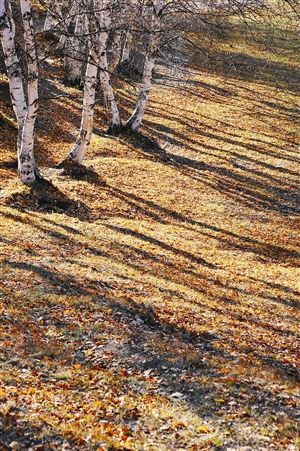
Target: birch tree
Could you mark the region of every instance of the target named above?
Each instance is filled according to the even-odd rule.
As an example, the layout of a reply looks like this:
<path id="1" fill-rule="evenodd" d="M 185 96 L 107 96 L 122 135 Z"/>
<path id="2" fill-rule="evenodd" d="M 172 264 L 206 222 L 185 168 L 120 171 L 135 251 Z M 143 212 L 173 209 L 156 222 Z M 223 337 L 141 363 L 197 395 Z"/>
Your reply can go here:
<path id="1" fill-rule="evenodd" d="M 37 172 L 34 155 L 34 128 L 38 105 L 38 65 L 36 49 L 34 39 L 34 33 L 30 2 L 27 0 L 20 0 L 21 9 L 24 34 L 24 44 L 27 67 L 26 87 L 27 89 L 27 104 L 24 90 L 22 70 L 16 49 L 15 40 L 15 26 L 12 14 L 11 3 L 4 0 L 0 0 L 0 21 L 1 39 L 7 73 L 9 82 L 11 101 L 18 125 L 17 153 L 18 155 L 18 168 L 21 180 L 28 185 L 32 185 L 35 180 Z"/>
<path id="2" fill-rule="evenodd" d="M 74 1 L 72 0 L 69 6 L 69 8 L 66 14 L 61 18 L 60 31 L 61 35 L 59 41 L 59 49 L 63 49 L 68 47 L 69 39 L 72 38 L 75 27 L 77 15 L 79 7 L 78 0 Z"/>
<path id="3" fill-rule="evenodd" d="M 89 57 L 86 70 L 84 85 L 84 91 L 81 124 L 78 136 L 75 144 L 69 154 L 69 159 L 80 164 L 81 164 L 84 158 L 86 150 L 89 145 L 91 139 L 93 128 L 94 118 L 95 96 L 97 84 L 97 78 L 99 59 L 99 55 L 94 46 L 89 53 Z"/>
<path id="4" fill-rule="evenodd" d="M 62 19 L 62 10 L 64 5 L 64 1 L 62 0 L 48 0 L 47 4 L 44 5 L 47 7 L 47 11 L 43 29 L 44 32 L 47 32 L 58 31 L 60 27 Z"/>
<path id="5" fill-rule="evenodd" d="M 131 36 L 127 33 L 128 28 L 133 25 L 132 20 L 132 5 L 125 1 L 121 1 L 113 3 L 112 18 L 112 31 L 113 37 L 112 41 L 111 58 L 109 65 L 109 72 L 113 75 L 119 64 L 123 63 L 123 58 L 124 50 L 126 54 L 125 43 L 127 42 L 131 48 L 130 38 L 126 40 L 128 34 L 128 38 Z M 124 56 L 128 56 L 129 60 L 129 53 Z"/>
<path id="6" fill-rule="evenodd" d="M 23 84 L 23 76 L 19 58 L 16 50 L 15 41 L 15 25 L 12 13 L 10 1 L 9 3 L 4 0 L 0 0 L 0 31 L 1 41 L 6 69 L 8 78 L 10 94 L 13 110 L 15 114 L 18 126 L 18 139 L 17 143 L 18 159 L 18 164 L 20 169 L 20 163 L 21 135 L 26 114 L 27 108 Z"/>
<path id="7" fill-rule="evenodd" d="M 145 58 L 142 80 L 140 91 L 136 104 L 136 106 L 131 116 L 125 125 L 127 129 L 134 132 L 138 130 L 141 125 L 149 98 L 150 89 L 152 83 L 153 71 L 155 64 L 160 37 L 162 13 L 165 5 L 165 0 L 153 0 L 152 5 L 148 7 L 153 9 L 152 10 L 150 21 L 150 28 L 147 52 Z"/>
<path id="8" fill-rule="evenodd" d="M 24 36 L 25 52 L 27 64 L 27 109 L 22 132 L 20 154 L 19 158 L 20 162 L 19 168 L 21 180 L 27 185 L 31 185 L 34 183 L 36 176 L 36 167 L 34 155 L 34 130 L 38 107 L 38 61 L 34 37 L 34 31 L 30 0 L 20 0 L 21 9 L 24 32 Z"/>
<path id="9" fill-rule="evenodd" d="M 121 60 L 122 42 L 122 31 L 120 30 L 115 30 L 113 37 L 112 50 L 112 55 L 111 60 L 109 64 L 109 70 L 110 74 L 113 74 L 117 68 Z"/>
<path id="10" fill-rule="evenodd" d="M 130 61 L 130 56 L 132 48 L 133 38 L 133 34 L 128 29 L 125 34 L 125 37 L 123 46 L 121 59 L 121 63 L 126 64 Z"/>
<path id="11" fill-rule="evenodd" d="M 102 10 L 98 9 L 95 9 L 95 13 L 100 29 L 100 37 L 98 47 L 100 58 L 99 57 L 100 80 L 107 109 L 109 116 L 109 132 L 114 133 L 118 133 L 121 128 L 121 122 L 119 110 L 115 98 L 110 78 L 107 56 L 107 47 L 109 32 L 111 30 L 112 22 L 112 0 L 102 0 Z"/>
<path id="12" fill-rule="evenodd" d="M 84 158 L 86 150 L 89 145 L 91 138 L 93 129 L 94 119 L 95 95 L 96 93 L 98 68 L 99 64 L 99 53 L 97 43 L 99 35 L 95 34 L 92 40 L 91 47 L 89 53 L 87 65 L 84 82 L 83 104 L 81 122 L 79 133 L 76 141 L 68 156 L 69 160 L 73 161 L 79 164 L 81 164 Z M 98 7 L 100 2 L 98 0 L 94 0 L 94 7 Z"/>
<path id="13" fill-rule="evenodd" d="M 64 80 L 71 85 L 80 85 L 82 81 L 85 64 L 87 63 L 88 46 L 89 36 L 87 14 L 90 8 L 89 6 L 90 2 L 89 0 L 72 0 L 69 2 L 66 0 L 61 0 L 60 15 L 56 12 L 55 16 L 60 18 L 59 25 L 59 41 L 56 47 L 57 50 L 63 51 L 64 57 L 63 65 L 64 69 Z"/>
<path id="14" fill-rule="evenodd" d="M 65 73 L 65 77 L 71 85 L 81 84 L 82 80 L 82 74 L 83 70 L 84 62 L 86 58 L 85 54 L 87 49 L 88 23 L 86 9 L 83 4 L 82 10 L 77 10 L 76 16 L 75 27 L 73 36 L 68 36 L 67 43 L 65 49 L 66 54 L 64 64 Z"/>

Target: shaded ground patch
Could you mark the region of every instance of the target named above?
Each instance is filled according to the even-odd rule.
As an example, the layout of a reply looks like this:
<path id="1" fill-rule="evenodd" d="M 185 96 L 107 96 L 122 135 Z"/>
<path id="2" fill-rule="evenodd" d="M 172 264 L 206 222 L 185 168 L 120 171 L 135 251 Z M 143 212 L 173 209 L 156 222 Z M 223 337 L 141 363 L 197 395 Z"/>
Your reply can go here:
<path id="1" fill-rule="evenodd" d="M 33 187 L 29 188 L 25 186 L 18 180 L 14 181 L 1 192 L 1 200 L 4 205 L 9 205 L 22 211 L 51 212 L 63 213 L 71 216 L 87 218 L 89 210 L 82 202 L 77 202 L 69 198 L 50 181 L 40 176 L 37 179 Z M 47 176 L 49 174 L 45 171 Z"/>

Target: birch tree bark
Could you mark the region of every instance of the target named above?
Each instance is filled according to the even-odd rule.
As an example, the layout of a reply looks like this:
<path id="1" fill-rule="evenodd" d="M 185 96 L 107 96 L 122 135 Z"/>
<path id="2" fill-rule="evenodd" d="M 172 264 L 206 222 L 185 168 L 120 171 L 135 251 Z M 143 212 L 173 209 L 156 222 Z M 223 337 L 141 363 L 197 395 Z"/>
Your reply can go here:
<path id="1" fill-rule="evenodd" d="M 83 105 L 81 123 L 78 137 L 75 144 L 69 154 L 68 159 L 77 163 L 81 164 L 83 160 L 92 135 L 94 120 L 95 94 L 96 92 L 98 68 L 101 68 L 102 75 L 101 80 L 106 101 L 110 110 L 111 126 L 120 128 L 120 118 L 118 108 L 115 101 L 113 91 L 110 83 L 107 62 L 106 49 L 107 47 L 108 33 L 111 24 L 110 14 L 111 0 L 93 0 L 94 13 L 98 21 L 99 32 L 91 35 L 91 47 L 85 76 L 84 87 Z"/>
<path id="2" fill-rule="evenodd" d="M 62 19 L 62 10 L 64 1 L 62 0 L 51 0 L 46 3 L 48 3 L 48 7 L 44 24 L 43 31 L 45 32 L 56 31 L 60 28 L 59 24 Z"/>
<path id="3" fill-rule="evenodd" d="M 84 158 L 86 150 L 90 142 L 93 129 L 95 100 L 95 95 L 97 84 L 97 78 L 99 59 L 99 55 L 94 46 L 90 51 L 85 77 L 84 88 L 84 93 L 82 115 L 81 124 L 79 134 L 75 144 L 69 154 L 69 159 L 80 164 L 81 164 Z"/>
<path id="4" fill-rule="evenodd" d="M 62 48 L 68 47 L 69 43 L 70 41 L 71 43 L 72 36 L 75 28 L 77 15 L 79 10 L 79 5 L 77 0 L 75 1 L 71 0 L 70 7 L 62 23 L 61 30 L 62 33 L 59 42 L 59 47 Z"/>
<path id="5" fill-rule="evenodd" d="M 108 67 L 107 54 L 107 44 L 109 32 L 111 28 L 111 12 L 112 0 L 99 0 L 95 1 L 96 5 L 95 14 L 98 20 L 100 29 L 100 33 L 98 49 L 100 57 L 99 60 L 100 80 L 107 109 L 110 119 L 109 128 L 109 132 L 114 133 L 118 133 L 121 128 L 121 123 L 119 111 L 114 95 L 113 89 L 111 83 Z"/>
<path id="6" fill-rule="evenodd" d="M 21 10 L 23 23 L 24 33 L 25 51 L 27 63 L 27 99 L 28 97 L 26 115 L 24 121 L 21 140 L 21 144 L 19 160 L 19 170 L 21 179 L 25 184 L 30 185 L 34 183 L 36 176 L 36 167 L 34 155 L 34 129 L 38 108 L 38 62 L 34 36 L 34 30 L 30 2 L 29 0 L 20 0 Z"/>
<path id="7" fill-rule="evenodd" d="M 140 90 L 135 109 L 126 124 L 126 129 L 134 132 L 138 130 L 141 125 L 147 105 L 149 99 L 149 95 L 152 82 L 153 70 L 155 65 L 157 49 L 158 49 L 160 37 L 159 37 L 161 25 L 161 15 L 164 5 L 165 0 L 153 0 L 152 4 L 153 10 L 151 28 L 151 32 L 149 36 L 148 50 L 145 58 L 142 81 Z"/>
<path id="8" fill-rule="evenodd" d="M 149 98 L 149 95 L 152 82 L 152 76 L 156 58 L 150 51 L 146 56 L 144 64 L 143 76 L 142 81 L 141 87 L 136 106 L 131 116 L 126 124 L 126 128 L 134 132 L 138 130 L 141 126 L 144 115 Z"/>
<path id="9" fill-rule="evenodd" d="M 77 16 L 75 25 L 74 36 L 68 38 L 66 48 L 66 53 L 64 65 L 66 79 L 73 85 L 81 84 L 82 80 L 82 75 L 85 57 L 85 53 L 87 46 L 88 25 L 87 20 L 86 11 L 77 11 Z"/>
<path id="10" fill-rule="evenodd" d="M 5 0 L 0 0 L 0 35 L 9 84 L 10 95 L 13 109 L 17 120 L 18 128 L 17 150 L 18 154 L 18 163 L 19 165 L 19 160 L 21 141 L 21 136 L 24 120 L 26 115 L 27 107 L 24 91 L 22 70 L 20 64 L 15 45 L 15 24 L 12 15 L 11 6 L 9 2 L 5 2 Z"/>
<path id="11" fill-rule="evenodd" d="M 93 31 L 90 42 L 90 48 L 87 66 L 85 75 L 84 84 L 83 104 L 81 122 L 79 133 L 76 141 L 68 156 L 68 159 L 81 165 L 90 142 L 92 134 L 94 122 L 94 117 L 95 97 L 98 80 L 99 54 L 99 32 Z M 92 5 L 95 12 L 96 9 L 101 10 L 101 1 L 97 0 L 93 0 Z"/>
<path id="12" fill-rule="evenodd" d="M 132 46 L 133 38 L 133 34 L 128 30 L 126 33 L 122 53 L 121 62 L 124 63 L 128 63 L 130 59 L 130 57 Z"/>
<path id="13" fill-rule="evenodd" d="M 121 59 L 122 39 L 122 34 L 121 30 L 115 30 L 113 38 L 112 53 L 112 57 L 109 66 L 109 70 L 110 74 L 113 74 L 117 68 L 119 64 Z"/>

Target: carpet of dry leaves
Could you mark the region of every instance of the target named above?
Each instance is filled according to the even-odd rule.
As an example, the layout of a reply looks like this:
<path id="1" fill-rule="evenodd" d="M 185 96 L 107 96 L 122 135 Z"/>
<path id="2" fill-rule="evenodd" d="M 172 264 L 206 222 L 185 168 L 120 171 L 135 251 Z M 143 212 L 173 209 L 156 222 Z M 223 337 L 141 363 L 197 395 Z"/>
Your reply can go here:
<path id="1" fill-rule="evenodd" d="M 100 98 L 97 108 L 95 133 L 83 168 L 54 166 L 64 159 L 75 139 L 80 120 L 81 91 L 63 86 L 60 69 L 51 60 L 43 69 L 41 114 L 37 126 L 37 156 L 46 181 L 33 190 L 23 187 L 16 179 L 14 142 L 16 133 L 8 96 L 5 77 L 1 75 L 0 239 L 0 449 L 63 450 L 294 450 L 299 450 L 299 283 L 297 239 L 298 205 L 296 199 L 299 157 L 297 145 L 297 67 L 293 61 L 282 61 L 278 55 L 257 55 L 254 48 L 250 57 L 266 72 L 252 71 L 251 78 L 238 71 L 226 76 L 222 72 L 190 69 L 189 74 L 169 74 L 162 65 L 158 68 L 142 135 L 111 137 L 104 133 L 106 117 Z M 134 88 L 120 81 L 118 91 L 124 114 L 133 106 Z M 227 51 L 241 55 L 244 49 L 231 47 Z"/>

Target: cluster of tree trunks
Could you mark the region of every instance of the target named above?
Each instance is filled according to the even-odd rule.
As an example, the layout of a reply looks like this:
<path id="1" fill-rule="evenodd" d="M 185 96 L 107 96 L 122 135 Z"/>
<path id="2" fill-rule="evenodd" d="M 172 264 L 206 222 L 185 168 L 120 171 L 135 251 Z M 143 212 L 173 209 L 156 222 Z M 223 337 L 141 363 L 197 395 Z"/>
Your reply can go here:
<path id="1" fill-rule="evenodd" d="M 24 48 L 27 67 L 26 85 L 23 85 L 23 74 L 19 57 L 17 52 L 15 40 L 15 25 L 10 2 L 4 0 L 0 0 L 0 26 L 1 40 L 8 77 L 9 83 L 11 100 L 18 124 L 18 138 L 17 143 L 18 163 L 18 167 L 21 179 L 25 184 L 30 185 L 34 183 L 37 173 L 34 155 L 34 134 L 35 122 L 38 110 L 38 61 L 34 35 L 34 29 L 30 1 L 28 0 L 20 0 L 20 6 L 22 17 L 24 36 Z"/>
<path id="2" fill-rule="evenodd" d="M 63 56 L 65 76 L 68 83 L 83 86 L 83 94 L 81 123 L 77 138 L 67 158 L 79 164 L 83 162 L 94 129 L 94 115 L 96 92 L 100 84 L 109 120 L 107 127 L 109 133 L 118 134 L 124 131 L 136 132 L 140 129 L 148 103 L 155 65 L 159 53 L 163 54 L 162 48 L 169 42 L 174 41 L 185 32 L 191 42 L 189 31 L 183 31 L 187 19 L 197 27 L 212 26 L 208 21 L 231 12 L 240 13 L 244 18 L 247 12 L 253 14 L 253 0 L 243 0 L 243 2 L 220 2 L 216 0 L 203 0 L 199 2 L 192 0 L 137 0 L 133 1 L 123 0 L 39 0 L 45 11 L 44 33 L 54 37 L 55 49 Z M 33 18 L 30 0 L 0 0 L 0 36 L 8 79 L 12 106 L 18 125 L 17 154 L 20 178 L 26 185 L 32 185 L 38 174 L 34 156 L 35 123 L 38 112 L 39 97 L 38 92 L 39 71 L 38 54 L 35 40 Z M 142 55 L 141 79 L 135 105 L 129 117 L 122 120 L 115 91 L 115 82 L 119 67 L 130 64 L 131 55 L 138 49 Z M 21 14 L 23 35 L 22 54 L 24 61 L 20 61 L 20 54 L 17 50 L 14 13 L 18 7 Z M 264 2 L 259 1 L 260 9 Z M 182 22 L 178 26 L 178 17 Z"/>
<path id="3" fill-rule="evenodd" d="M 117 134 L 124 130 L 137 131 L 141 125 L 148 101 L 156 55 L 160 40 L 162 10 L 166 0 L 155 0 L 145 6 L 141 1 L 141 7 L 145 16 L 144 24 L 147 41 L 144 59 L 144 66 L 140 89 L 134 110 L 128 120 L 122 123 L 112 81 L 112 77 L 121 63 L 125 64 L 129 62 L 134 39 L 134 31 L 129 27 L 133 9 L 124 5 L 116 9 L 114 0 L 86 0 L 81 2 L 64 0 L 57 1 L 50 0 L 41 2 L 47 11 L 44 24 L 44 32 L 58 35 L 57 45 L 64 53 L 64 64 L 65 76 L 70 84 L 83 84 L 83 98 L 81 123 L 77 139 L 68 156 L 69 159 L 81 164 L 91 139 L 94 125 L 95 96 L 99 80 L 109 118 L 108 133 Z M 19 58 L 16 45 L 15 26 L 11 0 L 0 0 L 0 22 L 1 40 L 9 84 L 12 106 L 17 120 L 19 132 L 17 146 L 19 175 L 22 181 L 28 185 L 32 185 L 38 173 L 34 156 L 34 131 L 38 108 L 38 83 L 39 77 L 37 52 L 34 35 L 34 28 L 30 0 L 20 0 L 19 5 L 22 17 L 24 34 L 23 41 L 26 70 Z"/>

